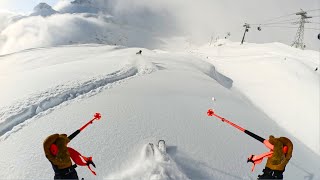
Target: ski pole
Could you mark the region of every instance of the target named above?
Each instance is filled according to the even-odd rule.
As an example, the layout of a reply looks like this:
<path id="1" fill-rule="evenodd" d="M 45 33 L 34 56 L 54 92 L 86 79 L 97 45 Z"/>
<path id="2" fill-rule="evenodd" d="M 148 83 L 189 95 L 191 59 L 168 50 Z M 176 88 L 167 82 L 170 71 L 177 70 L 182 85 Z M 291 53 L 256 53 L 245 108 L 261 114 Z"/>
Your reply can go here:
<path id="1" fill-rule="evenodd" d="M 94 120 L 100 120 L 101 118 L 101 114 L 99 113 L 95 113 L 94 118 L 92 119 L 84 125 L 79 129 L 74 132 L 69 136 L 67 137 L 71 140 L 76 136 L 89 125 L 93 123 Z"/>
<path id="2" fill-rule="evenodd" d="M 211 109 L 209 109 L 207 113 L 209 117 L 210 116 L 214 116 L 221 120 L 223 122 L 227 123 L 243 132 L 257 140 L 261 142 L 262 143 L 266 142 L 265 141 L 265 139 L 245 129 L 237 125 L 222 117 L 218 115 Z M 265 145 L 270 149 L 271 149 L 270 146 Z"/>
<path id="3" fill-rule="evenodd" d="M 251 155 L 247 162 L 251 162 L 255 164 L 254 165 L 252 169 L 253 170 L 255 165 L 261 163 L 264 157 L 271 157 L 273 153 L 274 146 L 267 140 L 250 131 L 245 129 L 222 117 L 218 115 L 211 109 L 210 108 L 207 112 L 207 115 L 210 116 L 214 116 L 221 120 L 223 122 L 227 123 L 232 126 L 243 132 L 257 140 L 264 144 L 265 146 L 271 150 L 271 152 L 261 155 L 257 156 Z M 287 145 L 283 147 L 283 152 L 286 153 L 287 153 L 288 149 Z"/>
<path id="4" fill-rule="evenodd" d="M 257 140 L 264 144 L 265 146 L 271 150 L 273 150 L 273 145 L 267 140 L 250 131 L 243 128 L 222 117 L 218 115 L 211 109 L 209 109 L 207 113 L 209 117 L 210 116 L 214 116 L 221 120 L 223 122 L 227 123 L 243 132 Z"/>

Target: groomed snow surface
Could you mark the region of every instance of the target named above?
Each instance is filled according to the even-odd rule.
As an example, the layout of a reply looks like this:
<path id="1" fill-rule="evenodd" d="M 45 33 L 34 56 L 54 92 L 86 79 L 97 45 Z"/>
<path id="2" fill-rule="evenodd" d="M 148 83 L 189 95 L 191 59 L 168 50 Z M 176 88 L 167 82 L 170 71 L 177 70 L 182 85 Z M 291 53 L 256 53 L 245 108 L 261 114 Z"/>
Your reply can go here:
<path id="1" fill-rule="evenodd" d="M 0 57 L 0 78 L 1 84 L 0 103 L 0 179 L 53 179 L 53 171 L 50 164 L 44 155 L 42 143 L 47 136 L 54 133 L 63 133 L 70 134 L 91 119 L 95 112 L 102 113 L 102 119 L 93 123 L 68 144 L 86 156 L 93 156 L 93 160 L 97 166 L 95 178 L 86 167 L 77 167 L 79 177 L 88 179 L 255 179 L 260 174 L 266 162 L 256 166 L 255 172 L 251 172 L 251 164 L 245 163 L 250 154 L 258 154 L 269 151 L 264 145 L 225 123 L 206 115 L 208 108 L 212 108 L 220 115 L 266 138 L 270 135 L 290 137 L 294 145 L 293 156 L 284 173 L 285 179 L 320 179 L 319 120 L 319 71 L 314 71 L 315 67 L 319 67 L 319 52 L 298 50 L 279 43 L 265 44 L 246 44 L 242 46 L 228 41 L 220 41 L 208 46 L 177 52 L 142 49 L 142 55 L 135 55 L 139 49 L 116 46 L 104 46 L 91 44 L 32 49 Z M 146 155 L 148 142 L 157 143 L 160 138 L 166 140 L 168 154 L 162 155 L 155 147 L 155 156 Z"/>

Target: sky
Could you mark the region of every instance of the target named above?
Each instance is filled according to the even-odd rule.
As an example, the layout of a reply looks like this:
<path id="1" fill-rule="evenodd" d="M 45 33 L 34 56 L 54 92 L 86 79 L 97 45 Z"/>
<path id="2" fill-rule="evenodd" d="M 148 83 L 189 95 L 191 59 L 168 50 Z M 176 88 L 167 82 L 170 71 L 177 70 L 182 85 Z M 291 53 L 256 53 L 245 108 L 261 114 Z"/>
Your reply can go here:
<path id="1" fill-rule="evenodd" d="M 0 0 L 0 9 L 3 9 L 11 11 L 27 13 L 27 12 L 31 12 L 36 5 L 41 2 L 44 2 L 50 5 L 54 5 L 58 0 Z"/>

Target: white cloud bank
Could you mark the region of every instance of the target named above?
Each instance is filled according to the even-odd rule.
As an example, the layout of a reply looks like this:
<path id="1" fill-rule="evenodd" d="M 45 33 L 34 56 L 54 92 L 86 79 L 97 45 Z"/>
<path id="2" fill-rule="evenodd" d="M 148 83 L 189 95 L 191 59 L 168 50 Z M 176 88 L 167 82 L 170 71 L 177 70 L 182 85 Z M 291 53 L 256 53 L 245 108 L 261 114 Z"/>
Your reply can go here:
<path id="1" fill-rule="evenodd" d="M 0 54 L 6 54 L 30 48 L 52 46 L 79 43 L 95 43 L 118 44 L 129 46 L 139 46 L 151 48 L 156 48 L 161 42 L 158 37 L 170 35 L 171 28 L 166 24 L 172 20 L 172 18 L 156 10 L 137 6 L 133 11 L 127 11 L 127 9 L 116 9 L 119 7 L 114 3 L 114 8 L 110 9 L 104 8 L 103 4 L 108 2 L 102 2 L 89 3 L 92 1 L 84 1 L 82 0 L 75 3 L 68 1 L 62 1 L 55 6 L 56 13 L 45 5 L 35 8 L 35 11 L 29 16 L 21 17 L 17 18 L 17 16 L 2 15 L 3 20 L 0 26 Z M 107 10 L 113 13 L 113 16 L 109 14 Z M 127 13 L 122 13 L 124 11 Z"/>

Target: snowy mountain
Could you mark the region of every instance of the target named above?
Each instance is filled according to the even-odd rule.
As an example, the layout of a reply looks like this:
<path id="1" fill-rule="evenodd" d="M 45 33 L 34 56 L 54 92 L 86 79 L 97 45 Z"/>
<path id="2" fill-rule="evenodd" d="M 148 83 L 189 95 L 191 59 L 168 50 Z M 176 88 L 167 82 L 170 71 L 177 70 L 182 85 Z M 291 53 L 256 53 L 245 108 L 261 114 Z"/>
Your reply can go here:
<path id="1" fill-rule="evenodd" d="M 99 14 L 97 13 L 102 12 L 106 13 L 103 8 L 99 7 L 99 6 L 98 2 L 89 0 L 75 0 L 68 3 L 63 4 L 63 6 L 59 7 L 59 11 L 63 13 L 90 13 Z"/>
<path id="2" fill-rule="evenodd" d="M 75 0 L 71 2 L 71 4 L 75 4 L 86 5 L 92 5 L 92 1 L 90 0 Z"/>
<path id="3" fill-rule="evenodd" d="M 131 48 L 91 44 L 32 49 L 0 57 L 1 102 L 0 111 L 0 160 L 0 176 L 9 179 L 52 179 L 53 171 L 43 152 L 42 143 L 47 136 L 54 133 L 65 133 L 69 135 L 92 118 L 95 112 L 102 113 L 102 119 L 95 122 L 68 144 L 87 156 L 92 156 L 96 166 L 97 177 L 93 176 L 86 168 L 77 167 L 78 175 L 87 179 L 248 179 L 254 179 L 261 173 L 266 161 L 256 166 L 254 173 L 246 162 L 250 154 L 258 154 L 269 151 L 262 144 L 219 120 L 206 115 L 208 108 L 213 108 L 220 115 L 265 138 L 272 134 L 278 137 L 285 136 L 291 139 L 294 145 L 293 156 L 286 168 L 284 175 L 285 179 L 320 179 L 320 165 L 319 146 L 313 142 L 318 142 L 319 124 L 316 120 L 319 104 L 315 100 L 318 95 L 313 93 L 319 90 L 319 72 L 313 70 L 314 66 L 319 66 L 317 52 L 298 50 L 279 43 L 265 44 L 246 44 L 240 47 L 239 43 L 225 42 L 217 42 L 217 44 L 176 52 L 142 49 L 142 55 L 135 55 L 139 48 Z M 168 153 L 166 157 L 157 154 L 151 157 L 146 155 L 148 142 L 156 143 L 160 139 L 165 139 L 168 147 Z"/>
<path id="4" fill-rule="evenodd" d="M 53 9 L 52 8 L 51 6 L 45 3 L 39 3 L 36 7 L 35 5 L 34 12 L 29 16 L 44 16 L 42 17 L 50 16 L 54 14 L 59 13 Z"/>

